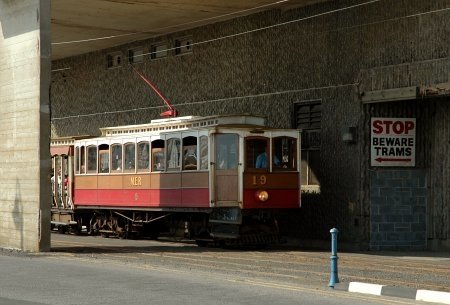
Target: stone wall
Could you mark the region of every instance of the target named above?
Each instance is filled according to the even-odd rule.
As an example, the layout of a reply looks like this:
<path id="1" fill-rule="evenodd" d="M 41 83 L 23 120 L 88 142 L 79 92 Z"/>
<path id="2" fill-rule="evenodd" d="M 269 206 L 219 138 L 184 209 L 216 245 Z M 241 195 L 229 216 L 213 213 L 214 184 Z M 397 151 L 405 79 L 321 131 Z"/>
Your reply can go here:
<path id="1" fill-rule="evenodd" d="M 190 30 L 53 62 L 52 69 L 59 71 L 52 74 L 52 136 L 97 135 L 100 127 L 127 124 L 139 124 L 157 118 L 163 109 L 163 104 L 126 64 L 112 69 L 106 68 L 106 55 L 110 52 L 121 52 L 125 59 L 128 49 L 142 46 L 147 53 L 151 45 L 162 42 L 172 47 L 178 37 L 192 37 L 193 48 L 191 53 L 176 56 L 170 51 L 168 57 L 154 60 L 147 56 L 135 67 L 156 84 L 182 115 L 205 115 L 235 113 L 248 113 L 267 116 L 269 124 L 276 127 L 292 127 L 294 103 L 315 100 L 322 101 L 321 164 L 320 174 L 321 193 L 305 197 L 300 212 L 291 213 L 280 222 L 280 226 L 288 235 L 312 238 L 329 238 L 329 228 L 338 227 L 342 240 L 368 243 L 370 236 L 370 205 L 362 178 L 366 175 L 367 148 L 363 138 L 370 138 L 370 134 L 359 132 L 357 144 L 346 144 L 341 139 L 341 131 L 351 125 L 363 130 L 364 119 L 358 92 L 380 87 L 382 83 L 395 84 L 421 85 L 424 80 L 430 83 L 441 83 L 449 81 L 448 67 L 446 73 L 435 74 L 427 68 L 449 57 L 447 30 L 449 11 L 443 11 L 448 1 L 391 0 L 359 6 L 346 10 L 342 8 L 363 3 L 363 1 L 348 0 L 326 2 L 299 9 L 270 11 L 243 17 Z M 414 62 L 423 62 L 422 69 L 408 70 L 407 80 L 394 73 L 376 78 L 377 83 L 372 85 L 371 78 L 366 76 L 375 67 L 391 66 L 393 71 L 402 71 Z"/>

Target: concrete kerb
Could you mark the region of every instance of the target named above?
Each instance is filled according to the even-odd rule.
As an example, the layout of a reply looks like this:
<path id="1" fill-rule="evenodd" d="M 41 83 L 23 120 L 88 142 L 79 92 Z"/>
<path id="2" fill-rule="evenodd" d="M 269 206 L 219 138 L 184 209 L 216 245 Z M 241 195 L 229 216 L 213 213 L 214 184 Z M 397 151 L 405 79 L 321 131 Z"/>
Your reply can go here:
<path id="1" fill-rule="evenodd" d="M 387 296 L 405 298 L 412 299 L 418 301 L 431 302 L 435 303 L 450 304 L 450 292 L 435 291 L 429 290 L 423 290 L 410 288 L 391 286 L 374 284 L 358 282 L 352 282 L 348 283 L 336 283 L 334 287 L 335 290 L 347 291 L 350 292 L 368 294 L 382 296 L 380 295 Z"/>

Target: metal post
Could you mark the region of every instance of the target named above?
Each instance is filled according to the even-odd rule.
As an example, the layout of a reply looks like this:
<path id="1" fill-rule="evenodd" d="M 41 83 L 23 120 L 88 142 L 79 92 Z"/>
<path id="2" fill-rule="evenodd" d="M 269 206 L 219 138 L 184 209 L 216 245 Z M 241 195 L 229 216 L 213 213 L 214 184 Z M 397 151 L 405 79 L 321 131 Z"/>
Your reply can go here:
<path id="1" fill-rule="evenodd" d="M 329 287 L 334 288 L 335 284 L 339 283 L 338 272 L 338 267 L 337 260 L 338 262 L 337 249 L 337 236 L 339 231 L 335 228 L 334 228 L 330 230 L 332 240 L 331 241 L 331 257 L 330 255 L 331 263 L 330 265 L 331 269 L 329 285 Z"/>

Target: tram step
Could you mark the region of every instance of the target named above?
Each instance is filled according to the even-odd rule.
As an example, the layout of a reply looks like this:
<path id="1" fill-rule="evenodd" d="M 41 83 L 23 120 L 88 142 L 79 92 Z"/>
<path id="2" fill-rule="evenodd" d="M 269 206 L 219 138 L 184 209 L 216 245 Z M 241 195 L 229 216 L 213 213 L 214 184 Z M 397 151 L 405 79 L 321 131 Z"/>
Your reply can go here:
<path id="1" fill-rule="evenodd" d="M 239 234 L 227 233 L 210 233 L 211 237 L 217 239 L 237 239 L 241 236 Z"/>
<path id="2" fill-rule="evenodd" d="M 62 225 L 66 226 L 77 225 L 77 222 L 76 221 L 62 222 L 55 221 L 51 221 L 51 224 L 54 225 Z"/>

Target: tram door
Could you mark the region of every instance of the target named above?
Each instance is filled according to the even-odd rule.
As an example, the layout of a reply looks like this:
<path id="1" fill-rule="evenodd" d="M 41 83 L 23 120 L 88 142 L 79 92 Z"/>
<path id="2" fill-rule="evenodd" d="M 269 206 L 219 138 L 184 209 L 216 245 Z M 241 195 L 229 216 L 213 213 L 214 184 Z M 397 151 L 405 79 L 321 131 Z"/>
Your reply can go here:
<path id="1" fill-rule="evenodd" d="M 60 156 L 52 156 L 52 169 L 51 178 L 52 200 L 52 207 L 59 207 L 62 200 L 61 199 L 61 195 L 60 197 L 61 191 L 59 181 L 61 180 L 60 176 L 62 164 L 61 160 L 62 160 Z"/>
<path id="2" fill-rule="evenodd" d="M 53 200 L 52 203 L 52 207 L 65 209 L 69 207 L 69 195 L 71 195 L 71 187 L 69 190 L 68 181 L 68 174 L 70 170 L 72 170 L 68 155 L 53 155 L 52 158 L 52 165 L 53 171 L 51 180 L 52 192 L 52 196 Z"/>
<path id="3" fill-rule="evenodd" d="M 239 206 L 238 165 L 239 155 L 239 136 L 236 134 L 216 134 L 215 137 L 215 173 L 214 171 L 215 197 L 216 207 L 227 206 Z"/>

